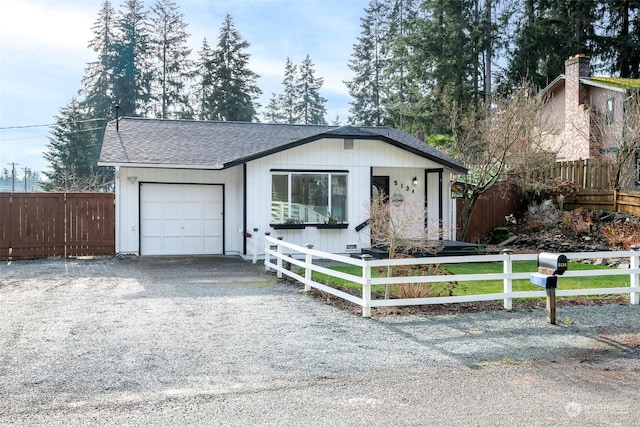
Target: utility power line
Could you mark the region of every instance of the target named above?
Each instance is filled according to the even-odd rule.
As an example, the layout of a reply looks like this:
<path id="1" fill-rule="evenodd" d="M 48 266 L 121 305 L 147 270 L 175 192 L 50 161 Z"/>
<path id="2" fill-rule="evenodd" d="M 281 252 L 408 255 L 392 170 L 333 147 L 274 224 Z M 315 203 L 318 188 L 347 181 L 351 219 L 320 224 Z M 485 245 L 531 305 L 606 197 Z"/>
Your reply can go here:
<path id="1" fill-rule="evenodd" d="M 14 126 L 0 127 L 0 130 L 21 129 L 33 128 L 42 127 L 48 127 L 53 126 L 59 124 L 57 123 L 51 123 L 49 124 L 26 125 L 18 126 Z M 96 121 L 104 120 L 108 120 L 109 119 L 101 118 L 96 118 L 92 119 L 82 120 L 70 122 L 67 123 L 82 123 Z"/>

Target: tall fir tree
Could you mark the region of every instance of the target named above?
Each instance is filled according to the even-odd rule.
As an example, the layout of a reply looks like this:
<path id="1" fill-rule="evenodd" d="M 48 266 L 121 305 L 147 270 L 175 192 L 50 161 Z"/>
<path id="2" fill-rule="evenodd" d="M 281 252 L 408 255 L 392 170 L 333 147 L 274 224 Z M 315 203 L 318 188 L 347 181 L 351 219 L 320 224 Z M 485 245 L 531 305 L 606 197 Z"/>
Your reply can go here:
<path id="1" fill-rule="evenodd" d="M 597 51 L 598 57 L 605 65 L 606 72 L 625 78 L 640 78 L 640 2 L 633 0 L 601 0 L 598 10 L 598 15 L 603 28 L 603 33 L 600 37 Z"/>
<path id="2" fill-rule="evenodd" d="M 213 81 L 210 105 L 212 117 L 217 120 L 228 121 L 239 121 L 250 122 L 257 119 L 256 109 L 258 96 L 262 93 L 255 83 L 259 76 L 248 68 L 249 55 L 246 51 L 250 44 L 243 39 L 233 24 L 231 16 L 227 14 L 224 22 L 221 27 L 217 46 L 213 54 L 212 69 Z"/>
<path id="3" fill-rule="evenodd" d="M 300 123 L 300 118 L 296 106 L 300 95 L 298 89 L 297 82 L 298 78 L 297 73 L 297 66 L 288 57 L 285 66 L 284 78 L 282 82 L 284 89 L 279 98 L 279 103 L 281 110 L 281 115 L 284 119 L 284 123 L 291 124 L 295 124 Z"/>
<path id="4" fill-rule="evenodd" d="M 117 23 L 118 30 L 116 48 L 116 74 L 114 80 L 114 97 L 119 106 L 122 115 L 131 116 L 146 116 L 151 106 L 151 86 L 152 80 L 149 44 L 150 37 L 148 17 L 142 0 L 126 0 L 121 9 Z"/>
<path id="5" fill-rule="evenodd" d="M 62 108 L 53 125 L 50 132 L 49 143 L 43 157 L 49 162 L 51 172 L 44 172 L 48 179 L 45 189 L 50 190 L 73 191 L 94 191 L 107 189 L 112 179 L 112 171 L 107 168 L 98 168 L 97 163 L 101 146 L 98 129 L 81 103 L 74 98 L 67 106 Z"/>
<path id="6" fill-rule="evenodd" d="M 211 99 L 214 89 L 213 52 L 205 36 L 203 40 L 201 48 L 198 54 L 198 58 L 195 64 L 196 81 L 192 91 L 194 102 L 197 107 L 196 115 L 199 120 L 214 120 L 213 113 L 213 107 L 211 104 Z"/>
<path id="7" fill-rule="evenodd" d="M 384 111 L 385 100 L 383 96 L 385 89 L 384 71 L 387 65 L 387 61 L 381 52 L 385 35 L 385 19 L 383 3 L 379 0 L 372 0 L 365 10 L 365 15 L 361 20 L 361 32 L 353 49 L 348 65 L 354 76 L 352 80 L 345 82 L 351 97 L 349 122 L 356 125 L 378 126 L 389 123 Z"/>
<path id="8" fill-rule="evenodd" d="M 521 85 L 523 80 L 531 81 L 537 87 L 544 87 L 564 71 L 564 62 L 568 57 L 577 53 L 592 55 L 595 41 L 596 2 L 592 0 L 527 0 L 523 2 L 514 1 L 504 7 L 502 13 L 501 26 L 515 29 L 510 37 L 511 42 L 507 46 L 507 62 L 506 71 L 499 81 L 501 91 L 510 90 Z"/>
<path id="9" fill-rule="evenodd" d="M 89 48 L 93 50 L 97 56 L 96 60 L 88 63 L 85 71 L 85 75 L 82 81 L 84 88 L 83 92 L 84 98 L 83 102 L 88 113 L 93 118 L 99 118 L 105 120 L 112 116 L 115 100 L 113 87 L 116 74 L 116 61 L 117 51 L 115 31 L 116 25 L 115 11 L 110 0 L 104 0 L 100 8 L 97 19 L 93 25 L 92 29 L 94 36 L 89 42 Z"/>
<path id="10" fill-rule="evenodd" d="M 320 92 L 324 79 L 320 77 L 315 77 L 314 65 L 308 54 L 301 64 L 299 68 L 298 78 L 296 82 L 296 92 L 300 95 L 295 105 L 295 111 L 297 116 L 302 124 L 326 125 L 326 104 L 327 100 L 321 96 Z"/>
<path id="11" fill-rule="evenodd" d="M 150 44 L 155 61 L 152 93 L 157 103 L 155 115 L 160 118 L 192 118 L 193 114 L 189 102 L 187 89 L 189 81 L 193 78 L 193 66 L 189 58 L 192 51 L 187 44 L 189 34 L 186 32 L 187 24 L 184 19 L 184 15 L 180 12 L 176 3 L 171 0 L 156 0 L 150 11 L 152 34 Z"/>
<path id="12" fill-rule="evenodd" d="M 286 123 L 285 117 L 283 114 L 283 109 L 281 103 L 281 96 L 277 95 L 278 94 L 272 92 L 271 96 L 263 114 L 264 120 L 268 123 Z"/>

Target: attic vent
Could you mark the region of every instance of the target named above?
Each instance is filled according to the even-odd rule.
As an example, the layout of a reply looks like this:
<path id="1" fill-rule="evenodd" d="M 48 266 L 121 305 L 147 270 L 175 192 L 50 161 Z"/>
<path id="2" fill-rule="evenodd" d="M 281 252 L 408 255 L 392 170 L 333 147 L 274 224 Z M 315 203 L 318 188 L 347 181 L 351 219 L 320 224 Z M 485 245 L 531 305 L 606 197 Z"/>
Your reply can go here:
<path id="1" fill-rule="evenodd" d="M 350 138 L 351 139 L 344 139 L 343 146 L 343 150 L 348 151 L 353 151 L 354 149 L 354 140 Z"/>

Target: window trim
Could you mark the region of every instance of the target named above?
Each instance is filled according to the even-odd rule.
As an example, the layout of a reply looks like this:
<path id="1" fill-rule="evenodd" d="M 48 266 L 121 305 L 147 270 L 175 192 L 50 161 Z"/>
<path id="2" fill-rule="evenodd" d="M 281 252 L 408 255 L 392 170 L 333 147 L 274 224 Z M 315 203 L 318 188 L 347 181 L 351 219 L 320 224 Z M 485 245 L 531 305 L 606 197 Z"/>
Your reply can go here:
<path id="1" fill-rule="evenodd" d="M 333 211 L 331 192 L 333 180 L 333 176 L 344 176 L 347 178 L 345 191 L 346 190 L 345 198 L 348 198 L 348 182 L 349 170 L 329 169 L 331 170 L 321 169 L 280 169 L 275 168 L 270 169 L 271 181 L 271 204 L 273 204 L 273 177 L 277 175 L 283 176 L 287 175 L 287 195 L 288 211 L 291 212 L 292 194 L 292 177 L 295 175 L 327 175 L 328 188 L 327 205 L 328 213 Z M 337 223 L 321 222 L 307 222 L 293 223 L 275 222 L 272 216 L 270 226 L 276 229 L 288 229 L 286 228 L 297 229 L 305 228 L 308 226 L 320 228 L 336 228 L 340 229 L 348 227 L 347 219 L 348 215 L 345 201 L 345 211 L 341 221 Z"/>

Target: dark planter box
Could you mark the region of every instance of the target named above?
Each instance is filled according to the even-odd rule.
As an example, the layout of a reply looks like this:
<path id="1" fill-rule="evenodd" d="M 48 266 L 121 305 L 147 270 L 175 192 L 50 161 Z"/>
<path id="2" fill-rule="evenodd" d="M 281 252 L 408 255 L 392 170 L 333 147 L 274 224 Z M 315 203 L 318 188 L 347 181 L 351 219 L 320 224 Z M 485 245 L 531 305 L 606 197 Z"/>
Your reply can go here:
<path id="1" fill-rule="evenodd" d="M 348 228 L 348 224 L 341 223 L 339 224 L 318 224 L 315 226 L 319 229 L 346 229 Z"/>
<path id="2" fill-rule="evenodd" d="M 307 226 L 304 224 L 270 224 L 270 226 L 274 229 L 303 229 Z"/>

